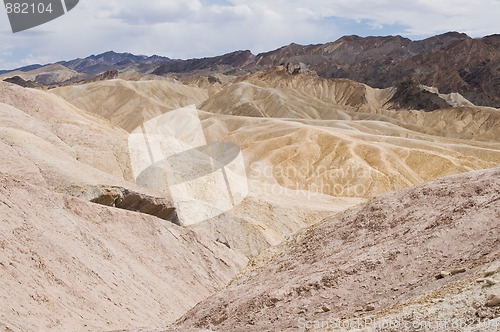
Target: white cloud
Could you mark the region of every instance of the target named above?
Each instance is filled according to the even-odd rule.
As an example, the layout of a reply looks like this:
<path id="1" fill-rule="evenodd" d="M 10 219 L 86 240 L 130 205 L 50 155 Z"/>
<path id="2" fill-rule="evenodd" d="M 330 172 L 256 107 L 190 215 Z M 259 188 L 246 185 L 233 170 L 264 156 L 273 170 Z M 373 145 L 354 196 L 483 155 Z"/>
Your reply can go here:
<path id="1" fill-rule="evenodd" d="M 158 23 L 177 22 L 190 19 L 204 8 L 202 4 L 199 0 L 181 0 L 159 1 L 130 1 L 116 0 L 112 2 L 114 7 L 108 12 L 108 18 L 114 18 L 130 24 L 139 24 L 150 25 Z"/>
<path id="2" fill-rule="evenodd" d="M 63 17 L 29 31 L 12 34 L 6 18 L 0 22 L 0 69 L 32 63 L 31 61 L 50 62 L 84 56 L 109 50 L 126 51 L 142 54 L 158 54 L 179 58 L 210 56 L 240 49 L 250 49 L 254 52 L 267 51 L 292 42 L 305 43 L 317 43 L 331 41 L 345 34 L 374 34 L 397 33 L 409 36 L 425 36 L 453 30 L 465 32 L 473 36 L 480 36 L 500 32 L 500 24 L 496 16 L 500 11 L 500 0 L 480 0 L 473 2 L 461 0 L 403 0 L 399 1 L 377 0 L 370 1 L 352 0 L 254 0 L 250 1 L 236 0 L 150 0 L 146 1 L 128 0 L 81 0 L 76 8 Z"/>

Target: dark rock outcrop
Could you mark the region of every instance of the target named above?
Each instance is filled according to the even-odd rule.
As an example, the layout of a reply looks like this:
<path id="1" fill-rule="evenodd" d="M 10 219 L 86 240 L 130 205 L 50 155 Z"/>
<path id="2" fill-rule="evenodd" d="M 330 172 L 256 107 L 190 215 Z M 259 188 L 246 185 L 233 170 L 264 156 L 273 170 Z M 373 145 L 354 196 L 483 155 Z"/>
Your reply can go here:
<path id="1" fill-rule="evenodd" d="M 146 214 L 158 217 L 158 218 L 170 221 L 178 225 L 180 225 L 175 208 L 172 203 L 168 199 L 149 196 L 141 193 L 135 192 L 125 188 L 119 187 L 101 187 L 95 197 L 89 201 L 98 204 Z"/>
<path id="2" fill-rule="evenodd" d="M 401 83 L 397 88 L 396 92 L 389 102 L 393 104 L 395 108 L 404 109 L 411 109 L 429 111 L 433 111 L 437 109 L 442 109 L 451 107 L 451 105 L 437 95 L 423 89 L 417 84 L 411 81 L 407 81 Z"/>
<path id="3" fill-rule="evenodd" d="M 22 78 L 19 76 L 15 76 L 10 78 L 4 79 L 5 82 L 15 84 L 24 87 L 30 88 L 34 88 L 39 87 L 39 85 L 29 80 L 27 81 Z"/>

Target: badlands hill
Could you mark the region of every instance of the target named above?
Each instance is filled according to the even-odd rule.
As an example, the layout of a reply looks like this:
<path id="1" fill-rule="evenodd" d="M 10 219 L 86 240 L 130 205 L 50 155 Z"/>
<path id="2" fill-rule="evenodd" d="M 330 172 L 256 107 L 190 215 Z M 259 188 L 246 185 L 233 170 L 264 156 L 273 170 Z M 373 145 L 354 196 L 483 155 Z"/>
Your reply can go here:
<path id="1" fill-rule="evenodd" d="M 250 75 L 227 86 L 217 94 L 212 96 L 200 106 L 201 109 L 213 113 L 218 113 L 259 117 L 267 117 L 324 120 L 372 120 L 392 123 L 411 130 L 433 135 L 457 138 L 495 141 L 500 135 L 500 121 L 498 109 L 482 107 L 475 107 L 463 97 L 456 93 L 450 95 L 440 94 L 437 89 L 423 86 L 420 88 L 440 100 L 448 107 L 424 114 L 411 108 L 402 109 L 394 98 L 398 92 L 396 88 L 378 89 L 346 79 L 327 79 L 305 75 L 290 75 L 283 66 L 278 69 Z M 452 103 L 460 107 L 451 107 Z"/>
<path id="2" fill-rule="evenodd" d="M 142 81 L 109 80 L 102 82 L 97 82 L 79 86 L 64 87 L 51 90 L 51 92 L 66 99 L 81 109 L 86 110 L 108 119 L 116 125 L 130 132 L 144 122 L 169 111 L 194 104 L 198 104 L 207 99 L 208 95 L 206 91 L 202 89 L 164 80 L 150 81 Z"/>
<path id="3" fill-rule="evenodd" d="M 220 92 L 210 97 L 204 90 L 172 82 L 138 82 L 110 81 L 55 89 L 50 92 L 62 96 L 79 108 L 96 113 L 128 131 L 155 115 L 190 104 L 198 105 L 203 112 L 199 113 L 207 137 L 212 141 L 227 141 L 237 144 L 242 148 L 248 170 L 247 174 L 259 180 L 263 177 L 288 188 L 318 192 L 330 195 L 367 198 L 391 190 L 395 190 L 443 176 L 471 170 L 496 167 L 499 159 L 499 143 L 494 139 L 500 137 L 500 113 L 497 109 L 477 108 L 452 109 L 427 113 L 415 111 L 389 109 L 387 104 L 394 91 L 374 89 L 354 81 L 315 78 L 291 75 L 282 70 L 252 75 L 243 80 L 226 84 Z M 267 165 L 272 169 L 271 176 L 261 174 Z M 355 192 L 361 183 L 364 187 Z"/>
<path id="4" fill-rule="evenodd" d="M 105 74 L 96 82 L 39 90 L 0 82 L 0 151 L 4 157 L 0 161 L 0 297 L 0 328 L 6 330 L 162 330 L 182 317 L 180 328 L 205 327 L 228 329 L 233 325 L 252 330 L 247 324 L 277 330 L 288 327 L 297 307 L 312 303 L 301 315 L 314 319 L 318 301 L 315 294 L 326 284 L 330 310 L 340 295 L 346 304 L 339 312 L 351 318 L 359 305 L 371 305 L 378 311 L 402 304 L 454 279 L 447 278 L 439 284 L 427 282 L 436 270 L 466 267 L 467 271 L 481 268 L 498 254 L 494 221 L 498 219 L 498 170 L 479 171 L 500 167 L 500 111 L 494 108 L 478 107 L 457 93 L 442 93 L 432 86 L 417 85 L 418 90 L 432 95 L 432 102 L 447 103 L 448 107 L 430 112 L 404 108 L 394 87 L 379 89 L 347 79 L 323 78 L 293 64 L 243 75 L 185 76 L 181 80 L 142 74 L 138 71 L 120 72 L 117 79 L 107 79 Z M 248 186 L 240 204 L 206 217 L 196 204 L 189 212 L 197 221 L 186 220 L 179 202 L 165 176 L 162 162 L 155 159 L 151 143 L 163 148 L 171 143 L 173 137 L 184 143 L 202 137 L 208 143 L 225 142 L 238 149 L 245 175 L 238 184 Z M 160 131 L 149 137 L 150 173 L 159 175 L 148 182 L 137 176 L 132 137 L 156 123 Z M 393 291 L 381 282 L 373 284 L 371 272 L 391 279 L 407 253 L 416 258 Z M 272 280 L 275 287 L 300 292 L 303 296 L 296 299 L 288 293 L 261 301 L 267 286 L 251 288 L 263 280 Z M 217 198 L 222 191 L 211 181 L 200 184 L 190 183 L 192 190 Z M 341 267 L 338 274 L 316 288 L 324 273 L 315 268 L 324 263 Z M 335 287 L 345 277 L 356 296 L 363 296 L 363 301 L 349 301 L 347 293 L 335 292 Z M 268 319 L 282 299 L 288 306 L 280 319 L 270 323 Z M 422 277 L 416 271 L 417 254 L 430 259 Z M 392 264 L 386 273 L 372 258 L 379 255 Z M 349 252 L 352 262 L 336 255 L 322 261 L 327 252 Z M 210 65 L 225 69 L 230 57 L 221 57 Z M 370 293 L 362 286 L 380 288 L 372 301 L 364 300 Z M 240 303 L 233 288 L 250 290 Z M 482 217 L 470 230 L 465 222 L 472 223 L 472 211 Z M 272 273 L 289 279 L 289 285 L 273 281 Z M 441 243 L 447 233 L 456 236 L 448 247 Z M 100 62 L 113 62 L 121 57 L 111 53 Z M 425 185 L 430 181 L 459 173 L 463 175 Z M 417 251 L 421 242 L 429 244 L 429 251 Z M 454 248 L 468 237 L 471 242 L 458 250 Z M 242 67 L 255 60 L 246 53 Z M 218 317 L 214 312 L 219 305 L 227 306 Z M 307 256 L 315 259 L 318 265 L 311 269 Z M 391 262 L 389 254 L 403 247 Z M 373 249 L 373 257 L 360 249 Z M 192 170 L 198 176 L 206 170 Z M 194 149 L 196 156 L 206 150 Z M 446 254 L 451 260 L 437 259 Z M 488 316 L 496 312 L 485 308 Z M 262 321 L 256 313 L 262 309 Z"/>
<path id="5" fill-rule="evenodd" d="M 85 76 L 73 70 L 59 64 L 55 64 L 42 67 L 28 71 L 15 71 L 0 75 L 0 79 L 3 80 L 14 76 L 18 76 L 27 81 L 31 81 L 41 85 L 49 86 L 55 84 L 74 79 L 80 79 Z"/>

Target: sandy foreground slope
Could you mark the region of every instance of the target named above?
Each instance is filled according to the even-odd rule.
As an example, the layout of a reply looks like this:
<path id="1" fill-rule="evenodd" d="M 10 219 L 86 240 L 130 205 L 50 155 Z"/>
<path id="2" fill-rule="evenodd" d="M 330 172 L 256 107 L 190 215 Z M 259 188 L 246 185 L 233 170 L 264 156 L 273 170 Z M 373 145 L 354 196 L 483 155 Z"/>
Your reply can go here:
<path id="1" fill-rule="evenodd" d="M 265 104 L 277 94 L 286 110 L 307 107 L 320 115 L 332 108 L 339 109 L 338 116 L 326 117 L 290 116 L 277 110 L 276 117 L 257 117 L 244 111 L 232 113 L 228 107 L 238 105 L 232 89 L 245 82 L 229 83 L 215 92 L 166 80 L 132 82 L 113 80 L 55 89 L 46 92 L 0 83 L 0 154 L 0 214 L 1 218 L 0 293 L 5 300 L 0 303 L 0 328 L 18 330 L 129 330 L 164 327 L 178 319 L 197 303 L 216 293 L 233 279 L 255 255 L 288 239 L 299 231 L 380 194 L 405 188 L 447 175 L 495 167 L 500 164 L 500 144 L 498 140 L 498 110 L 471 107 L 470 112 L 454 109 L 446 113 L 424 114 L 410 111 L 414 120 L 407 122 L 385 106 L 391 91 L 378 91 L 344 80 L 340 83 L 308 81 L 304 85 L 272 78 L 248 79 L 248 92 L 259 109 L 279 109 L 279 104 Z M 166 192 L 135 185 L 128 144 L 129 133 L 150 118 L 190 105 L 203 109 L 196 112 L 208 142 L 229 141 L 241 148 L 250 192 L 242 203 L 220 215 L 187 227 L 180 227 L 159 215 L 146 215 L 152 205 L 175 210 L 175 203 Z M 117 189 L 134 194 L 129 205 L 118 208 L 91 203 L 97 196 L 102 204 Z M 259 92 L 252 86 L 265 85 L 271 97 L 252 97 Z M 338 84 L 332 91 L 327 84 Z"/>
<path id="2" fill-rule="evenodd" d="M 1 283 L 0 328 L 17 331 L 40 330 L 80 330 L 99 331 L 123 328 L 135 328 L 159 324 L 170 321 L 228 282 L 232 276 L 245 266 L 246 257 L 239 255 L 225 246 L 164 220 L 142 214 L 96 205 L 34 185 L 24 183 L 7 176 L 2 176 L 0 200 L 1 229 L 0 236 L 0 267 Z"/>

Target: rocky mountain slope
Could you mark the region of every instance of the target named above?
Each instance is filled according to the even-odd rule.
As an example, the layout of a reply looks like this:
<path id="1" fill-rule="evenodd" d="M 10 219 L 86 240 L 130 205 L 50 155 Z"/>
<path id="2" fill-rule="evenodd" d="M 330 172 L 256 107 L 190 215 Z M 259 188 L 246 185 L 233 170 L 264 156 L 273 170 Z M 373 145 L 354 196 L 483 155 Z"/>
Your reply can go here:
<path id="1" fill-rule="evenodd" d="M 113 70 L 120 70 L 128 68 L 132 66 L 148 65 L 160 63 L 170 60 L 168 58 L 155 55 L 151 56 L 134 55 L 129 53 L 118 53 L 111 51 L 100 54 L 89 56 L 83 59 L 76 59 L 68 61 L 62 61 L 57 63 L 65 67 L 78 72 L 87 74 L 94 75 Z"/>
<path id="2" fill-rule="evenodd" d="M 238 70 L 252 64 L 255 58 L 255 57 L 250 51 L 246 50 L 247 51 L 238 51 L 215 57 L 198 59 L 182 60 L 173 60 L 165 63 L 156 68 L 153 72 L 153 74 L 162 75 L 170 73 L 188 73 L 198 71 L 209 71 L 222 72 L 228 74 L 233 74 L 238 72 Z"/>
<path id="3" fill-rule="evenodd" d="M 403 191 L 380 196 L 358 207 L 326 220 L 304 231 L 277 247 L 255 258 L 243 273 L 224 290 L 199 304 L 178 322 L 180 330 L 187 328 L 205 328 L 220 331 L 288 331 L 303 330 L 307 321 L 311 328 L 315 322 L 331 322 L 318 330 L 327 330 L 337 319 L 347 322 L 351 319 L 365 317 L 381 319 L 390 314 L 396 322 L 396 313 L 409 312 L 404 305 L 411 305 L 421 315 L 421 319 L 448 320 L 450 326 L 453 318 L 462 317 L 471 327 L 483 315 L 498 317 L 499 311 L 488 304 L 488 295 L 500 291 L 498 284 L 481 287 L 475 286 L 475 279 L 479 279 L 493 262 L 498 259 L 500 244 L 498 239 L 500 211 L 500 168 L 441 179 Z M 430 308 L 441 299 L 449 306 L 440 312 Z M 488 276 L 500 277 L 500 266 L 497 260 L 496 267 Z M 468 289 L 467 296 L 458 297 L 457 293 Z M 403 315 L 398 319 L 411 321 L 411 317 Z M 433 307 L 446 307 L 439 304 Z"/>
<path id="4" fill-rule="evenodd" d="M 321 45 L 304 46 L 293 44 L 272 52 L 258 55 L 255 63 L 272 66 L 280 63 L 293 62 L 301 62 L 313 69 L 322 77 L 348 78 L 374 87 L 383 88 L 397 86 L 406 81 L 411 81 L 429 86 L 437 87 L 443 93 L 459 92 L 477 105 L 499 107 L 500 103 L 497 78 L 500 61 L 499 37 L 495 35 L 473 40 L 465 34 L 449 33 L 419 41 L 414 41 L 398 36 L 361 38 L 357 36 L 345 36 L 334 42 Z"/>

